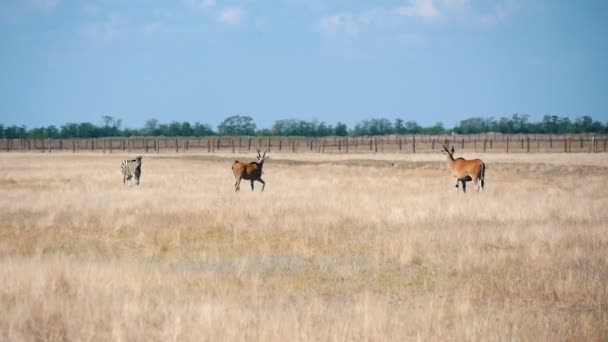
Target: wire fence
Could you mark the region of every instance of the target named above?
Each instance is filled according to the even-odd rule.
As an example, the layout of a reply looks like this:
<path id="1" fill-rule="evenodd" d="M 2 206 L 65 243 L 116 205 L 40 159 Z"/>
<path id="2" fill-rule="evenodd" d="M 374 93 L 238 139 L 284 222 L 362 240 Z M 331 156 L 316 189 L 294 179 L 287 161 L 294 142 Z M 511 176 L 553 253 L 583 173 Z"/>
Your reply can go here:
<path id="1" fill-rule="evenodd" d="M 295 137 L 242 137 L 216 136 L 200 138 L 177 138 L 155 137 L 122 138 L 70 139 L 0 139 L 0 151 L 8 153 L 13 152 L 70 152 L 74 153 L 87 152 L 116 153 L 122 152 L 153 153 L 184 153 L 189 152 L 212 153 L 237 153 L 261 150 L 290 153 L 427 153 L 439 151 L 443 145 L 454 146 L 457 150 L 467 152 L 511 153 L 604 153 L 608 151 L 608 135 L 522 135 L 483 134 L 479 135 L 401 135 L 350 137 L 323 137 L 317 138 Z"/>

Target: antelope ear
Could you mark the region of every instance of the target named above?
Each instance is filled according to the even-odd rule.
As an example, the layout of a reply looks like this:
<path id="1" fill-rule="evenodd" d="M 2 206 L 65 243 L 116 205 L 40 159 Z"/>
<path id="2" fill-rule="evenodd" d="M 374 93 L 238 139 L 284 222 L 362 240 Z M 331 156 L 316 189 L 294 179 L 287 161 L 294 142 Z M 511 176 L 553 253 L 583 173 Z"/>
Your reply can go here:
<path id="1" fill-rule="evenodd" d="M 455 150 L 453 145 L 451 148 L 451 153 L 453 154 Z"/>

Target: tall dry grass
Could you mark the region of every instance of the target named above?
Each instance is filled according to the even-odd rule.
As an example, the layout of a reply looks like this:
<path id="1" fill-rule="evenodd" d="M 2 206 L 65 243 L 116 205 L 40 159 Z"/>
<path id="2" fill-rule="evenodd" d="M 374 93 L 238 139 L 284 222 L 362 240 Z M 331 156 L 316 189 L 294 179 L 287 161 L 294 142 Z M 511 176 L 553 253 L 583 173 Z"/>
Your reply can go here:
<path id="1" fill-rule="evenodd" d="M 125 155 L 75 155 L 0 154 L 0 340 L 29 340 L 193 340 L 604 340 L 608 338 L 608 234 L 608 187 L 608 155 L 483 155 L 488 165 L 486 192 L 456 193 L 442 155 L 272 155 L 265 165 L 266 192 L 250 192 L 247 182 L 236 195 L 230 166 L 234 155 L 144 156 L 141 187 L 123 187 L 119 166 Z"/>

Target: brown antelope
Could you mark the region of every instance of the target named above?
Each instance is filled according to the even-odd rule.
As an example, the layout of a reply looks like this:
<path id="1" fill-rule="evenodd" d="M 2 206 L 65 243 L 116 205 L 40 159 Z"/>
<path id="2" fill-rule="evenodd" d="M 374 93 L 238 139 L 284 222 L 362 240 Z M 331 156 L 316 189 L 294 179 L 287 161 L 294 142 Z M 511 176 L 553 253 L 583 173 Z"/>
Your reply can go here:
<path id="1" fill-rule="evenodd" d="M 265 186 L 265 182 L 261 179 L 262 174 L 262 170 L 265 160 L 270 157 L 266 157 L 267 149 L 262 156 L 259 149 L 257 149 L 257 162 L 244 163 L 237 160 L 233 163 L 232 168 L 234 175 L 236 179 L 235 187 L 235 191 L 240 191 L 240 183 L 242 179 L 249 180 L 251 181 L 251 186 L 252 192 L 254 189 L 254 181 L 258 181 L 263 184 L 262 191 L 264 191 Z"/>
<path id="2" fill-rule="evenodd" d="M 478 190 L 483 190 L 485 181 L 485 165 L 482 160 L 478 159 L 470 160 L 466 160 L 462 158 L 458 158 L 454 159 L 453 155 L 454 151 L 454 147 L 452 145 L 451 151 L 443 144 L 443 149 L 447 155 L 448 165 L 452 174 L 457 180 L 455 187 L 458 191 L 458 183 L 462 182 L 463 192 L 466 192 L 466 182 L 473 180 Z"/>

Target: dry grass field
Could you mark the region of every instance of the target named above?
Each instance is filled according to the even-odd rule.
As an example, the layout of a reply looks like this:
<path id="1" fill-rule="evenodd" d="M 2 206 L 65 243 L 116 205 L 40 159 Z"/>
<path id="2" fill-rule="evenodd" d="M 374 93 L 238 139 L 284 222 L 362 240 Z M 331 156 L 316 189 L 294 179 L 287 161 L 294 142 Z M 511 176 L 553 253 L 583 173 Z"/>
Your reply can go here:
<path id="1" fill-rule="evenodd" d="M 103 341 L 376 340 L 608 340 L 608 154 L 475 155 L 487 161 L 486 191 L 477 194 L 471 185 L 466 195 L 455 191 L 443 154 L 399 155 L 361 155 L 273 154 L 265 165 L 266 192 L 251 192 L 245 180 L 236 195 L 231 167 L 235 155 L 144 155 L 141 187 L 123 187 L 119 165 L 125 154 L 2 154 L 0 163 L 0 341 L 58 340 Z M 252 160 L 252 155 L 237 155 L 238 160 Z"/>

